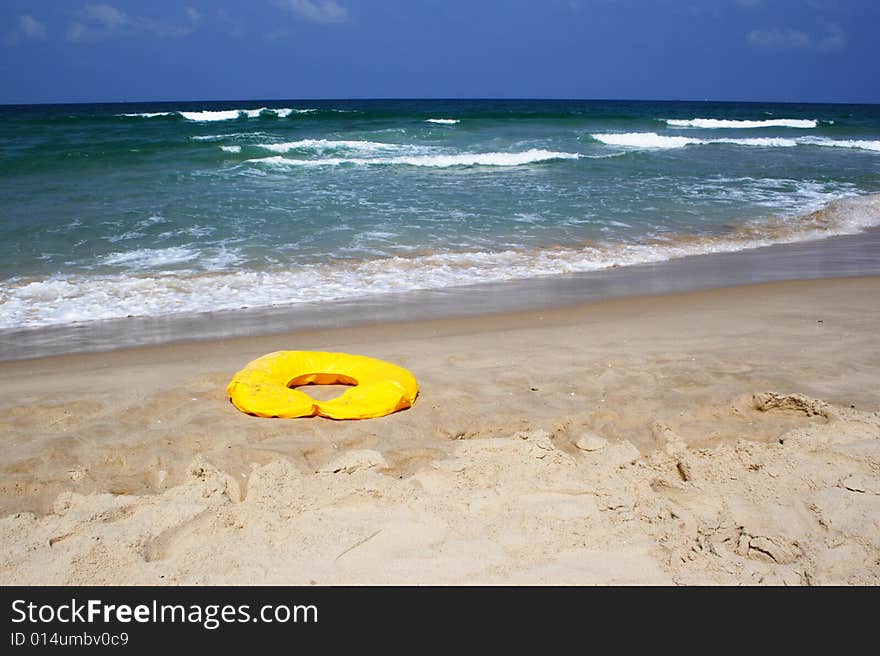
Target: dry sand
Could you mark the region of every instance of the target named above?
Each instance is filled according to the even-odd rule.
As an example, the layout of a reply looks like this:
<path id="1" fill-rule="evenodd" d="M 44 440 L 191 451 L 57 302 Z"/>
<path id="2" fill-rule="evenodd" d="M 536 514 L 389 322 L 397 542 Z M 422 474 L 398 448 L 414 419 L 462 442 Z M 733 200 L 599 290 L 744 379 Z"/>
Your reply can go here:
<path id="1" fill-rule="evenodd" d="M 617 300 L 558 310 L 177 345 L 0 364 L 0 516 L 0 584 L 98 584 L 622 583 L 879 584 L 880 575 L 880 277 L 764 284 L 684 294 Z M 414 408 L 385 418 L 359 422 L 259 419 L 241 414 L 228 403 L 223 390 L 231 374 L 252 358 L 277 349 L 343 350 L 389 359 L 414 371 L 422 392 Z"/>

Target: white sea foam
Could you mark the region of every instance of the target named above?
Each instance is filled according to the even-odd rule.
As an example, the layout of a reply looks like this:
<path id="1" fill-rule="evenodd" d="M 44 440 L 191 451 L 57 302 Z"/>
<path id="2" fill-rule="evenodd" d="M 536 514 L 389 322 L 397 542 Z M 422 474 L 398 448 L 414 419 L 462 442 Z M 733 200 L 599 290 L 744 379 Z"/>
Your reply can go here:
<path id="1" fill-rule="evenodd" d="M 262 115 L 269 115 L 273 114 L 280 118 L 285 118 L 289 116 L 293 113 L 308 113 L 315 110 L 297 110 L 290 108 L 274 108 L 260 107 L 262 108 L 253 109 L 237 110 L 249 118 L 258 118 Z"/>
<path id="2" fill-rule="evenodd" d="M 698 139 L 679 136 L 662 136 L 655 133 L 609 133 L 607 134 L 591 134 L 593 138 L 605 144 L 610 145 L 637 148 L 662 149 L 683 147 L 704 142 Z"/>
<path id="3" fill-rule="evenodd" d="M 224 145 L 220 147 L 222 151 L 233 153 L 240 153 L 241 149 L 241 146 L 235 145 Z"/>
<path id="4" fill-rule="evenodd" d="M 297 141 L 280 143 L 267 143 L 255 144 L 256 147 L 262 148 L 273 152 L 282 153 L 299 150 L 322 152 L 333 150 L 347 150 L 362 153 L 387 152 L 414 148 L 423 150 L 423 147 L 368 141 L 344 140 L 306 139 Z"/>
<path id="5" fill-rule="evenodd" d="M 105 237 L 103 238 L 107 241 L 111 243 L 115 243 L 132 239 L 137 239 L 142 238 L 146 236 L 144 233 L 136 231 L 129 231 L 118 235 L 114 235 Z"/>
<path id="6" fill-rule="evenodd" d="M 192 261 L 199 257 L 199 251 L 186 247 L 168 247 L 170 248 L 152 249 L 148 248 L 114 253 L 99 259 L 97 263 L 107 266 L 124 266 L 130 269 L 152 269 L 170 266 Z"/>
<path id="7" fill-rule="evenodd" d="M 229 249 L 222 246 L 219 248 L 215 248 L 207 252 L 200 255 L 198 260 L 200 267 L 209 271 L 216 271 L 227 270 L 241 264 L 245 259 L 237 249 Z"/>
<path id="8" fill-rule="evenodd" d="M 704 143 L 722 143 L 747 146 L 751 146 L 768 148 L 773 147 L 794 147 L 798 145 L 799 141 L 794 139 L 775 137 L 763 137 L 759 138 L 733 138 L 708 140 Z"/>
<path id="9" fill-rule="evenodd" d="M 168 223 L 171 221 L 169 219 L 159 214 L 152 214 L 145 219 L 139 220 L 136 227 L 141 228 L 159 224 Z"/>
<path id="10" fill-rule="evenodd" d="M 798 145 L 797 141 L 793 139 L 771 137 L 753 138 L 735 138 L 701 139 L 688 137 L 660 135 L 653 133 L 614 133 L 610 134 L 593 134 L 592 137 L 605 144 L 637 148 L 664 149 L 680 148 L 691 145 L 701 145 L 717 143 L 762 147 L 793 147 Z"/>
<path id="11" fill-rule="evenodd" d="M 668 126 L 675 127 L 688 127 L 708 129 L 728 128 L 739 129 L 747 129 L 769 127 L 784 127 L 806 129 L 817 127 L 818 121 L 814 119 L 780 119 L 758 120 L 730 120 L 706 118 L 695 118 L 690 120 L 680 119 L 664 119 Z"/>
<path id="12" fill-rule="evenodd" d="M 350 165 L 407 165 L 417 167 L 430 167 L 441 168 L 474 166 L 507 167 L 563 159 L 577 159 L 581 155 L 574 153 L 558 152 L 535 149 L 511 153 L 500 152 L 418 155 L 407 155 L 386 157 L 358 158 L 330 158 L 303 160 L 287 158 L 280 156 L 250 159 L 245 162 L 276 167 L 308 167 Z"/>
<path id="13" fill-rule="evenodd" d="M 695 145 L 724 144 L 767 148 L 794 147 L 801 145 L 853 148 L 867 150 L 880 151 L 880 141 L 835 140 L 821 137 L 800 137 L 794 138 L 772 137 L 702 139 L 691 137 L 660 135 L 656 133 L 609 133 L 605 134 L 592 134 L 591 137 L 607 145 L 644 149 L 672 149 Z"/>
<path id="14" fill-rule="evenodd" d="M 444 252 L 414 257 L 386 257 L 359 261 L 316 264 L 257 271 L 235 266 L 242 260 L 235 251 L 220 250 L 212 255 L 187 248 L 147 249 L 106 257 L 103 264 L 113 263 L 136 271 L 110 275 L 56 275 L 40 280 L 8 280 L 0 288 L 0 330 L 135 316 L 150 316 L 325 301 L 394 292 L 460 286 L 474 283 L 528 278 L 663 261 L 692 255 L 731 252 L 755 247 L 855 233 L 880 224 L 880 194 L 833 201 L 812 214 L 746 223 L 732 235 L 661 240 L 645 243 L 614 243 L 576 248 L 466 252 Z M 221 270 L 200 273 L 189 270 L 175 272 L 155 270 L 191 261 L 195 257 Z"/>
<path id="15" fill-rule="evenodd" d="M 850 148 L 880 152 L 880 141 L 876 140 L 833 140 L 828 138 L 818 137 L 810 137 L 801 139 L 799 143 L 827 147 Z"/>
<path id="16" fill-rule="evenodd" d="M 427 119 L 425 122 L 444 125 L 452 125 L 460 123 L 460 120 L 456 119 L 445 119 L 441 118 L 437 119 L 431 118 L 433 119 Z"/>
<path id="17" fill-rule="evenodd" d="M 212 111 L 206 110 L 207 111 L 192 112 L 184 111 L 178 113 L 188 120 L 200 122 L 215 121 L 220 121 L 238 119 L 242 110 L 233 109 L 233 110 Z"/>
<path id="18" fill-rule="evenodd" d="M 858 190 L 855 184 L 838 182 L 831 184 L 818 181 L 778 178 L 739 177 L 735 178 L 718 177 L 705 179 L 682 185 L 681 190 L 682 195 L 698 197 L 717 203 L 757 206 L 782 214 L 796 212 L 800 214 L 817 210 L 833 201 L 852 196 Z"/>
<path id="19" fill-rule="evenodd" d="M 228 139 L 253 139 L 258 137 L 263 138 L 271 136 L 267 133 L 266 132 L 254 132 L 243 132 L 223 134 L 202 135 L 198 135 L 190 137 L 193 141 L 220 141 Z"/>
<path id="20" fill-rule="evenodd" d="M 274 114 L 280 118 L 285 118 L 289 116 L 293 113 L 309 113 L 317 110 L 309 109 L 275 108 L 260 107 L 262 108 L 250 109 L 212 110 L 196 111 L 184 111 L 174 112 L 191 121 L 202 122 L 235 120 L 241 118 L 253 119 L 258 118 L 264 114 Z"/>
<path id="21" fill-rule="evenodd" d="M 169 116 L 176 115 L 178 112 L 153 112 L 149 113 L 130 113 L 116 114 L 116 116 L 129 117 L 152 118 L 160 116 Z"/>

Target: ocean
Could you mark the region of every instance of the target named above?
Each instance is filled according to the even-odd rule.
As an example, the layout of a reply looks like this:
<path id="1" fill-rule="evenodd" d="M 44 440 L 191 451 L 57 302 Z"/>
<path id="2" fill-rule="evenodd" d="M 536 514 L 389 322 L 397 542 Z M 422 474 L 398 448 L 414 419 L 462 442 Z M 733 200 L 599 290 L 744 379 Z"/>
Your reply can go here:
<path id="1" fill-rule="evenodd" d="M 454 290 L 462 300 L 472 285 L 562 278 L 682 259 L 862 233 L 880 224 L 880 106 L 682 102 L 483 100 L 286 101 L 0 106 L 0 325 L 1 359 L 16 356 L 16 340 L 27 334 L 30 345 L 56 340 L 52 352 L 65 350 L 59 331 L 73 326 L 79 335 L 94 333 L 107 322 L 180 320 L 185 322 L 230 311 L 280 310 L 295 318 L 299 309 L 350 301 L 397 302 L 409 293 Z M 92 339 L 91 348 L 114 347 Z M 215 320 L 212 335 L 225 334 Z"/>

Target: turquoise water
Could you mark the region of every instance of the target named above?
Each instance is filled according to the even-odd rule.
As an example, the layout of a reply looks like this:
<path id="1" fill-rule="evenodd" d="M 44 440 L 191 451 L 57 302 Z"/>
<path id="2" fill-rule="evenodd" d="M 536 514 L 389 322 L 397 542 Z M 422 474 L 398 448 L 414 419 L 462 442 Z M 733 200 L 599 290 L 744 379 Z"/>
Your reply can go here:
<path id="1" fill-rule="evenodd" d="M 136 316 L 156 317 L 246 307 L 259 308 L 571 273 L 853 233 L 880 224 L 880 148 L 880 106 L 578 101 L 234 101 L 223 102 L 0 107 L 0 331 Z M 835 202 L 856 195 L 862 202 Z"/>

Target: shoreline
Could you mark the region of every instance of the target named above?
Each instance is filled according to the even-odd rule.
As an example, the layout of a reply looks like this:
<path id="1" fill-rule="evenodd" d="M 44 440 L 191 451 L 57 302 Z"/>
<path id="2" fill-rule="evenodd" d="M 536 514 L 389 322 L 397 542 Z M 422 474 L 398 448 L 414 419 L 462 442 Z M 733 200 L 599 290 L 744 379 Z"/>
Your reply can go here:
<path id="1" fill-rule="evenodd" d="M 148 347 L 0 363 L 0 435 L 7 446 L 0 461 L 0 583 L 248 584 L 473 583 L 880 583 L 880 524 L 876 523 L 880 446 L 880 354 L 875 347 L 880 276 L 779 282 L 604 301 L 558 309 L 364 326 Z M 413 408 L 380 419 L 348 422 L 258 419 L 234 410 L 223 391 L 231 375 L 253 357 L 282 348 L 341 350 L 380 357 L 411 369 L 422 390 Z"/>
<path id="2" fill-rule="evenodd" d="M 427 319 L 456 318 L 555 309 L 612 299 L 695 291 L 782 280 L 828 279 L 880 275 L 880 229 L 875 228 L 856 234 L 761 247 L 732 252 L 681 257 L 657 263 L 607 268 L 592 272 L 379 295 L 357 299 L 205 313 L 117 319 L 0 332 L 0 363 L 75 353 L 103 352 L 160 344 L 182 344 L 237 337 L 275 335 L 290 332 L 364 326 Z"/>

